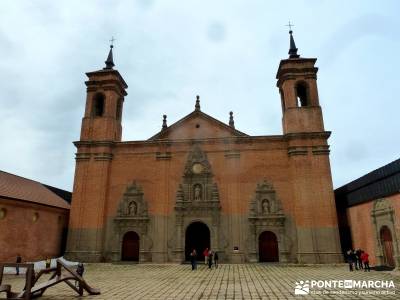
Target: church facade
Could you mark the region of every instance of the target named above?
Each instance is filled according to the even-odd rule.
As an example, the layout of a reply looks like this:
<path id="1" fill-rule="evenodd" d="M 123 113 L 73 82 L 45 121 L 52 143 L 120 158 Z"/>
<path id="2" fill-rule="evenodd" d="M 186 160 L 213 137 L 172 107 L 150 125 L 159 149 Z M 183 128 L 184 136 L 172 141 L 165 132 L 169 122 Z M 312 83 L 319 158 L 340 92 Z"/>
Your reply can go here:
<path id="1" fill-rule="evenodd" d="M 165 115 L 161 131 L 144 141 L 121 141 L 121 119 L 127 85 L 119 72 L 114 67 L 111 48 L 104 69 L 88 73 L 86 107 L 82 123 L 80 140 L 76 142 L 76 166 L 66 255 L 69 259 L 90 262 L 127 260 L 143 262 L 182 262 L 188 259 L 189 252 L 196 248 L 200 260 L 205 247 L 218 252 L 221 261 L 235 263 L 266 261 L 304 263 L 333 263 L 342 261 L 329 158 L 328 131 L 324 130 L 323 118 L 318 96 L 316 59 L 299 57 L 291 32 L 289 58 L 281 60 L 276 76 L 282 109 L 283 135 L 250 136 L 236 129 L 232 113 L 228 125 L 203 112 L 198 96 L 193 111 L 168 127 Z"/>

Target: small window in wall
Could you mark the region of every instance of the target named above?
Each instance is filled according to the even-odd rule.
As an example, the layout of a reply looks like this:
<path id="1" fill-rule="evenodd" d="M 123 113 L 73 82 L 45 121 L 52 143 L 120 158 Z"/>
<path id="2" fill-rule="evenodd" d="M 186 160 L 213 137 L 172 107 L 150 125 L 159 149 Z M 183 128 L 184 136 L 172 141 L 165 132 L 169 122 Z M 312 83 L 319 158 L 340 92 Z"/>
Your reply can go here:
<path id="1" fill-rule="evenodd" d="M 39 213 L 37 212 L 35 212 L 32 217 L 32 220 L 34 223 L 38 221 L 39 217 Z"/>
<path id="2" fill-rule="evenodd" d="M 297 106 L 300 107 L 304 107 L 309 105 L 308 93 L 307 85 L 303 82 L 301 82 L 296 85 L 296 90 Z"/>
<path id="3" fill-rule="evenodd" d="M 94 98 L 93 109 L 93 116 L 98 117 L 103 116 L 104 112 L 104 95 L 99 93 L 100 94 L 96 94 Z"/>
<path id="4" fill-rule="evenodd" d="M 0 220 L 5 219 L 5 218 L 7 214 L 7 210 L 5 208 L 1 208 L 0 211 Z"/>
<path id="5" fill-rule="evenodd" d="M 116 116 L 117 120 L 121 120 L 122 116 L 122 105 L 123 101 L 121 98 L 118 100 L 116 112 Z"/>

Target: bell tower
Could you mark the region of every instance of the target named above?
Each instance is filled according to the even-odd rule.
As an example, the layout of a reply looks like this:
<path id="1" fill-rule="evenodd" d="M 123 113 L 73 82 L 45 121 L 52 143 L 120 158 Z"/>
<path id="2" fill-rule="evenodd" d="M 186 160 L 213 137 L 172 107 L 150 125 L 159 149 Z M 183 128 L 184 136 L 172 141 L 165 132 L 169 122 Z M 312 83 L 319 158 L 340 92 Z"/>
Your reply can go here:
<path id="1" fill-rule="evenodd" d="M 317 84 L 317 74 L 318 68 L 315 67 L 316 58 L 303 58 L 298 55 L 296 46 L 294 40 L 292 30 L 289 30 L 290 40 L 289 58 L 281 60 L 276 77 L 279 90 L 281 97 L 281 102 L 283 114 L 282 122 L 284 134 L 306 132 L 323 132 L 324 128 L 321 108 L 319 104 Z"/>
<path id="2" fill-rule="evenodd" d="M 80 141 L 121 141 L 122 130 L 121 121 L 124 98 L 127 94 L 126 90 L 128 86 L 118 71 L 113 69 L 114 65 L 113 58 L 113 45 L 110 45 L 109 54 L 105 62 L 106 66 L 101 70 L 86 73 L 88 79 L 85 83 L 87 87 L 87 92 L 85 112 L 82 122 Z"/>
<path id="3" fill-rule="evenodd" d="M 75 173 L 69 227 L 66 256 L 70 259 L 88 262 L 98 262 L 104 260 L 104 234 L 105 230 L 108 186 L 115 142 L 121 141 L 122 128 L 121 121 L 123 102 L 126 95 L 127 85 L 118 71 L 113 69 L 114 65 L 113 58 L 113 45 L 111 45 L 104 69 L 87 73 L 88 79 L 85 83 L 87 87 L 87 92 L 85 112 L 82 122 L 80 141 L 74 142 L 77 148 Z"/>
<path id="4" fill-rule="evenodd" d="M 282 121 L 284 138 L 287 142 L 288 168 L 288 174 L 292 187 L 292 205 L 293 215 L 296 226 L 297 243 L 296 248 L 296 260 L 300 263 L 336 263 L 341 261 L 341 254 L 337 219 L 329 157 L 329 146 L 327 141 L 330 135 L 324 128 L 322 113 L 319 102 L 317 84 L 317 74 L 318 68 L 315 67 L 316 58 L 302 58 L 297 52 L 292 30 L 289 30 L 290 40 L 289 57 L 280 61 L 276 78 L 281 98 L 283 116 Z"/>

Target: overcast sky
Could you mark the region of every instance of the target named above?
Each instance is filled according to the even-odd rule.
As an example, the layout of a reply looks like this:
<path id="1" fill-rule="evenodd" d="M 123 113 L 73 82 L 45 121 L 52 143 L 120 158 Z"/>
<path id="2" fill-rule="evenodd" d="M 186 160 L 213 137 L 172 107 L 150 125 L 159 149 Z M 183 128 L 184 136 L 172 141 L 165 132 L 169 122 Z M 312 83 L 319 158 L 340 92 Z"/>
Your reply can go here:
<path id="1" fill-rule="evenodd" d="M 317 57 L 319 92 L 326 130 L 332 131 L 330 155 L 334 186 L 338 187 L 394 160 L 399 158 L 400 66 L 400 1 L 345 1 L 315 0 L 303 1 L 207 0 L 65 1 L 28 1 L 2 0 L 0 10 L 0 170 L 12 173 L 68 190 L 72 188 L 75 163 L 73 142 L 79 139 L 80 127 L 85 105 L 85 73 L 103 68 L 111 36 L 115 37 L 114 59 L 116 66 L 129 86 L 123 113 L 123 140 L 140 140 L 148 138 L 160 130 L 164 113 L 168 115 L 169 125 L 183 117 L 194 109 L 195 95 L 200 94 L 203 111 L 224 122 L 228 122 L 230 109 L 234 111 L 236 128 L 250 135 L 273 135 L 282 133 L 280 100 L 275 77 L 279 61 L 287 57 L 289 40 L 287 24 L 289 20 L 294 24 L 294 36 L 301 57 Z"/>

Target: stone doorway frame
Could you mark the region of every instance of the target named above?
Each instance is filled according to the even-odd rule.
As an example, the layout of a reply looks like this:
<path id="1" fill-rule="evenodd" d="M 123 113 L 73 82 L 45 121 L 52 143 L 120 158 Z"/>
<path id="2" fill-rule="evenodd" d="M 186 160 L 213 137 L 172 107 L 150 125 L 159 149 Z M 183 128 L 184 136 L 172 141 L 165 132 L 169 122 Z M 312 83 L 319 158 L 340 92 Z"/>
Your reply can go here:
<path id="1" fill-rule="evenodd" d="M 151 262 L 152 260 L 151 249 L 153 245 L 152 239 L 148 236 L 148 231 L 150 220 L 149 215 L 148 217 L 147 203 L 144 198 L 144 194 L 141 187 L 134 182 L 128 186 L 121 199 L 117 213 L 113 220 L 114 234 L 113 250 L 111 253 L 111 261 L 121 261 L 122 255 L 123 238 L 126 233 L 130 231 L 136 232 L 139 237 L 139 262 Z"/>
<path id="2" fill-rule="evenodd" d="M 377 265 L 382 265 L 385 263 L 384 252 L 380 234 L 381 229 L 385 226 L 390 230 L 392 236 L 393 254 L 394 261 L 396 270 L 400 268 L 400 258 L 399 239 L 398 241 L 399 234 L 396 230 L 396 226 L 395 222 L 396 220 L 395 211 L 392 206 L 390 200 L 385 198 L 381 198 L 374 201 L 373 208 L 371 212 L 372 223 L 375 230 L 375 250 L 376 255 Z"/>
<path id="3" fill-rule="evenodd" d="M 249 237 L 247 241 L 248 256 L 247 257 L 248 262 L 259 262 L 259 237 L 263 231 L 271 231 L 277 238 L 278 246 L 279 262 L 289 262 L 289 256 L 288 245 L 286 237 L 286 227 L 285 225 L 286 217 L 283 212 L 280 200 L 277 196 L 274 187 L 264 179 L 262 182 L 257 184 L 254 196 L 250 203 L 250 208 L 248 220 L 249 222 Z"/>

